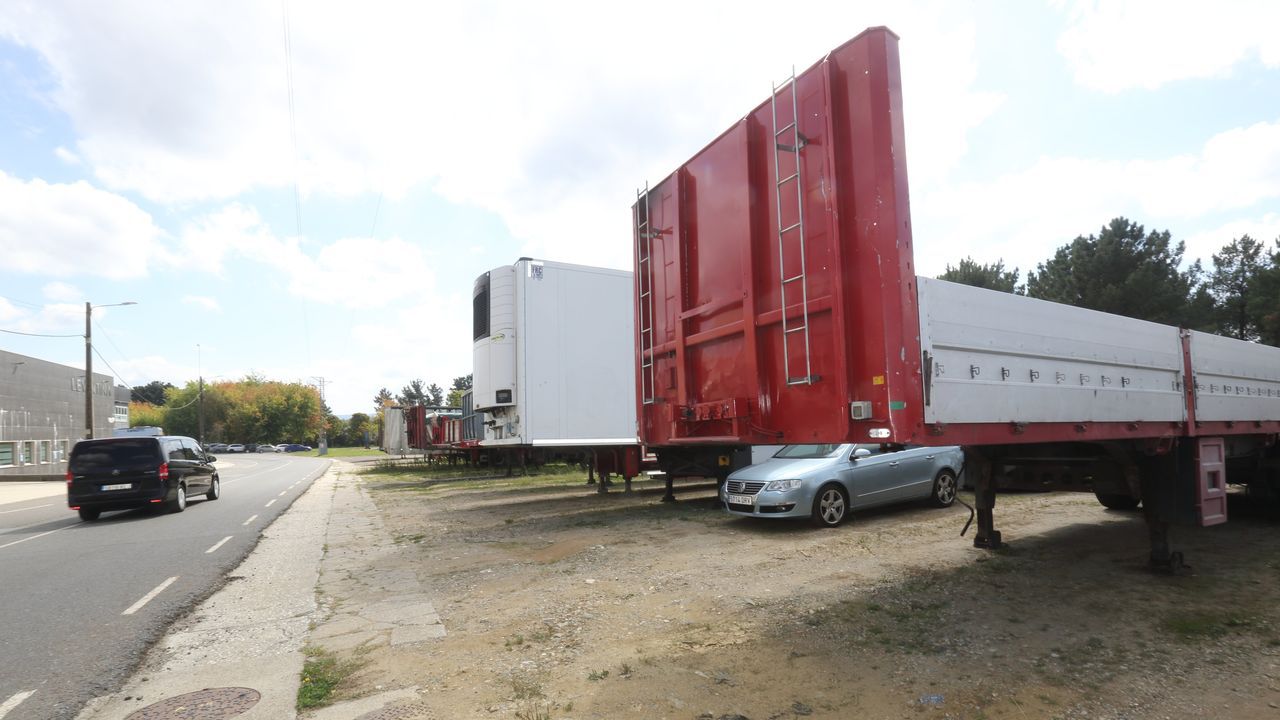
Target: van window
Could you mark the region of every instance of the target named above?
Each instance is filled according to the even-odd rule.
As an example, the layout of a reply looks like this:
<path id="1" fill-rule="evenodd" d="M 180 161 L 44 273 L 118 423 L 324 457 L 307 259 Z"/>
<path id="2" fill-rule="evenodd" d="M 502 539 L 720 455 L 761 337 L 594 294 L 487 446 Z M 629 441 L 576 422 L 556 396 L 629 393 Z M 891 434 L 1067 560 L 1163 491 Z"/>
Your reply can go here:
<path id="1" fill-rule="evenodd" d="M 156 465 L 161 461 L 157 456 L 157 443 L 153 440 L 145 439 L 97 442 L 91 441 L 82 441 L 73 446 L 70 467 L 72 472 L 81 473 L 115 469 L 132 468 Z"/>

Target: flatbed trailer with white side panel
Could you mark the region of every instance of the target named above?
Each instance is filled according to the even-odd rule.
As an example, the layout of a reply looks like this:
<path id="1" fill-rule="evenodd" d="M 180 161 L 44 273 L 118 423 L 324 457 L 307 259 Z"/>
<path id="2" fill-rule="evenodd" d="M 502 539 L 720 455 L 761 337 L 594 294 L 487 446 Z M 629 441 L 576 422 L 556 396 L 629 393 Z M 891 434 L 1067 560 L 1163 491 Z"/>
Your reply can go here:
<path id="1" fill-rule="evenodd" d="M 994 547 L 1002 542 L 992 520 L 997 489 L 1025 487 L 1090 490 L 1108 507 L 1143 507 L 1152 531 L 1152 562 L 1166 568 L 1179 564 L 1168 546 L 1168 524 L 1225 522 L 1227 478 L 1260 493 L 1280 495 L 1280 349 L 1164 325 L 916 276 L 914 265 L 897 35 L 872 27 L 774 88 L 772 95 L 664 179 L 641 190 L 632 209 L 635 261 L 635 396 L 640 438 L 668 475 L 711 475 L 721 479 L 750 460 L 749 446 L 764 444 L 874 442 L 964 446 L 977 497 L 977 546 Z"/>

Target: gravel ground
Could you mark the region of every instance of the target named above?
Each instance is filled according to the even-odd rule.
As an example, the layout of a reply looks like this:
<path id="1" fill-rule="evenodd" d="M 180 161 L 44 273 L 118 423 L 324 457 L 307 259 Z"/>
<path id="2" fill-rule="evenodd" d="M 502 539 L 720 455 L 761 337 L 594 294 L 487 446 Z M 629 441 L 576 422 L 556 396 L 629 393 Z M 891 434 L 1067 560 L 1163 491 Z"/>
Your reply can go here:
<path id="1" fill-rule="evenodd" d="M 659 484 L 636 483 L 637 492 L 600 495 L 577 479 L 497 480 L 439 484 L 364 476 L 365 487 L 378 506 L 394 551 L 376 553 L 379 571 L 412 571 L 441 616 L 448 637 L 402 647 L 362 647 L 352 652 L 363 668 L 342 688 L 341 698 L 417 686 L 425 718 L 676 718 L 688 720 L 811 718 L 1280 718 L 1280 554 L 1274 549 L 1278 520 L 1233 497 L 1232 522 L 1218 528 L 1177 530 L 1174 539 L 1193 571 L 1174 578 L 1146 571 L 1147 535 L 1140 514 L 1106 511 L 1090 496 L 1075 494 L 1001 495 L 995 520 L 1010 547 L 996 552 L 976 550 L 960 533 L 969 511 L 910 505 L 864 513 L 832 531 L 797 523 L 733 518 L 718 509 L 710 483 L 678 486 L 679 503 L 661 504 Z M 354 596 L 321 598 L 332 607 L 362 602 Z"/>

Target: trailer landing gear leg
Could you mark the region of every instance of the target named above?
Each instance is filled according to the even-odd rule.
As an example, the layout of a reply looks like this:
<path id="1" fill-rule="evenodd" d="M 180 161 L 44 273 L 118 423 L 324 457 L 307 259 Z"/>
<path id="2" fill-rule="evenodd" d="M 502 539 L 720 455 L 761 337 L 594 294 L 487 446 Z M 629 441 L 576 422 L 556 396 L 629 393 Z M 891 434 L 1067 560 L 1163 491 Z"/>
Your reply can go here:
<path id="1" fill-rule="evenodd" d="M 1170 544 L 1170 524 L 1167 520 L 1168 506 L 1172 505 L 1173 483 L 1164 480 L 1173 478 L 1178 469 L 1174 458 L 1172 454 L 1158 457 L 1141 475 L 1142 504 L 1144 517 L 1148 527 L 1150 545 L 1149 566 L 1154 573 L 1172 575 L 1188 569 L 1181 552 L 1173 551 Z"/>
<path id="2" fill-rule="evenodd" d="M 676 502 L 676 498 L 674 494 L 674 482 L 673 475 L 669 473 L 665 473 L 665 492 L 660 502 Z"/>
<path id="3" fill-rule="evenodd" d="M 598 494 L 607 494 L 608 488 L 612 483 L 608 478 L 608 472 L 601 471 L 598 485 L 596 490 Z"/>
<path id="4" fill-rule="evenodd" d="M 975 479 L 975 501 L 977 520 L 977 532 L 974 539 L 974 548 L 995 550 L 1003 547 L 1001 533 L 994 529 L 994 508 L 996 500 L 996 492 L 991 463 L 987 458 L 974 451 L 967 451 L 965 462 L 965 472 Z"/>

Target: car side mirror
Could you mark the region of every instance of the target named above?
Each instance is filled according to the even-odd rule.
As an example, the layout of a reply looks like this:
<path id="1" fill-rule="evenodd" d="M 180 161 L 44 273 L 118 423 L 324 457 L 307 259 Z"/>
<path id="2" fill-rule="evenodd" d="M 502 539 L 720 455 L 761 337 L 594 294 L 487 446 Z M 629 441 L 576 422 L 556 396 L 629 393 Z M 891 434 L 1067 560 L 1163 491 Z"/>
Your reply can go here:
<path id="1" fill-rule="evenodd" d="M 212 455 L 206 455 L 206 461 L 212 463 L 217 461 L 216 457 Z"/>
<path id="2" fill-rule="evenodd" d="M 863 448 L 858 448 L 853 452 L 852 459 L 856 460 L 860 458 L 868 457 L 872 454 L 869 449 Z"/>

